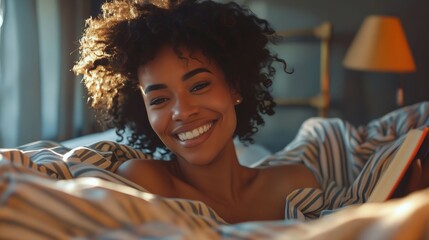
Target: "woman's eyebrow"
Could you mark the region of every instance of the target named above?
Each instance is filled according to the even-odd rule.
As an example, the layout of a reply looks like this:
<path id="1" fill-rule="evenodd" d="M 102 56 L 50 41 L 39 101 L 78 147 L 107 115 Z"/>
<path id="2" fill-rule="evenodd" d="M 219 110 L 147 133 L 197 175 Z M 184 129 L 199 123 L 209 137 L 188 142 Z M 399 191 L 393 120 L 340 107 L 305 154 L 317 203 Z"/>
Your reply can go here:
<path id="1" fill-rule="evenodd" d="M 152 84 L 154 85 L 150 85 L 143 89 L 142 89 L 144 94 L 146 95 L 147 94 L 152 91 L 157 90 L 164 89 L 168 87 L 164 84 Z"/>
<path id="2" fill-rule="evenodd" d="M 182 76 L 182 80 L 184 81 L 189 79 L 195 75 L 200 73 L 205 72 L 212 73 L 211 71 L 205 68 L 197 68 L 188 72 Z"/>

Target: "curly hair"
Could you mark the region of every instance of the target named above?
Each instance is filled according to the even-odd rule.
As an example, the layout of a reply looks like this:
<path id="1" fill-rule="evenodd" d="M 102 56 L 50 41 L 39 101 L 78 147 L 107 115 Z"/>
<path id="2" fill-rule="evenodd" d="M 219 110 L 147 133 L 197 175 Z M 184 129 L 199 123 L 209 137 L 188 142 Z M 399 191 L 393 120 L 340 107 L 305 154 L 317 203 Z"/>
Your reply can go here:
<path id="1" fill-rule="evenodd" d="M 212 60 L 222 69 L 229 84 L 239 90 L 243 99 L 242 103 L 236 106 L 237 126 L 234 134 L 245 144 L 254 142 L 252 136 L 264 122 L 262 114 L 273 115 L 275 104 L 269 90 L 276 71 L 272 64 L 279 62 L 286 73 L 286 62 L 268 49 L 268 43 L 274 42 L 275 32 L 266 20 L 260 19 L 249 10 L 233 2 L 227 3 L 219 3 L 208 0 L 166 0 L 162 1 L 114 0 L 102 4 L 102 15 L 87 20 L 87 26 L 80 41 L 80 57 L 73 69 L 76 74 L 82 74 L 84 83 L 88 91 L 90 104 L 98 112 L 101 122 L 108 127 L 115 127 L 119 137 L 123 139 L 127 131 L 131 134 L 127 136 L 128 145 L 150 154 L 160 150 L 165 155 L 172 155 L 155 133 L 150 125 L 141 93 L 138 86 L 137 68 L 152 60 L 160 49 L 167 44 L 172 46 L 178 57 L 183 57 L 180 49 L 184 46 L 190 53 L 199 51 Z"/>

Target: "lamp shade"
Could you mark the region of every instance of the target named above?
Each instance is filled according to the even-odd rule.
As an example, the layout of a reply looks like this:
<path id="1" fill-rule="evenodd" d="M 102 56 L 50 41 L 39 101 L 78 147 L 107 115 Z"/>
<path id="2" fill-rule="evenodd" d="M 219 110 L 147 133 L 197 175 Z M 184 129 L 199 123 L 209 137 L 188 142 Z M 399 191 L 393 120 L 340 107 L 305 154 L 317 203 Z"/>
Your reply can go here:
<path id="1" fill-rule="evenodd" d="M 353 41 L 343 61 L 343 65 L 348 68 L 356 70 L 370 71 L 403 73 L 415 71 L 416 67 L 405 35 L 400 21 L 397 17 L 389 16 L 369 15 L 371 16 L 366 17 L 363 23 Z"/>

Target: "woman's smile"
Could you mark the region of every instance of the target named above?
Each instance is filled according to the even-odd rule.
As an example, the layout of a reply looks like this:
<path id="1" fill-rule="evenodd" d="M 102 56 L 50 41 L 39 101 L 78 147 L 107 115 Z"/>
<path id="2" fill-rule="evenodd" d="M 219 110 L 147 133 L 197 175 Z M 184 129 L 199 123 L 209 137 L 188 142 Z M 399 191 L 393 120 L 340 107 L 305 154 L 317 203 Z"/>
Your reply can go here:
<path id="1" fill-rule="evenodd" d="M 177 135 L 180 140 L 184 142 L 184 141 L 191 140 L 197 138 L 208 131 L 211 127 L 212 127 L 213 123 L 209 123 L 194 129 L 190 131 L 183 132 L 178 134 Z"/>
<path id="2" fill-rule="evenodd" d="M 196 147 L 205 142 L 210 136 L 214 128 L 214 124 L 217 122 L 213 121 L 200 126 L 192 130 L 183 132 L 182 132 L 176 135 L 180 141 L 180 145 L 186 148 L 189 148 Z"/>

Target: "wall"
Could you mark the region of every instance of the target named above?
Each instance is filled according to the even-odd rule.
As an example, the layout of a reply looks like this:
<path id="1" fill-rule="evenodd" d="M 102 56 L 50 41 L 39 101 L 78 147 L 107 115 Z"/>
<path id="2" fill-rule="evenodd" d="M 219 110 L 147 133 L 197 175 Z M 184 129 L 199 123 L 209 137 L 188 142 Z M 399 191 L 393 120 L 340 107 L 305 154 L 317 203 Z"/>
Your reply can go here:
<path id="1" fill-rule="evenodd" d="M 356 125 L 363 125 L 397 108 L 395 101 L 396 89 L 399 83 L 400 76 L 395 74 L 362 72 L 345 69 L 342 64 L 346 51 L 366 15 L 377 14 L 392 15 L 400 17 L 414 57 L 417 69 L 415 73 L 403 75 L 403 79 L 405 95 L 405 105 L 422 101 L 429 100 L 429 46 L 429 35 L 425 27 L 429 22 L 429 1 L 421 0 L 369 0 L 351 1 L 337 0 L 319 1 L 297 0 L 250 0 L 236 2 L 246 5 L 260 17 L 268 19 L 276 30 L 281 30 L 312 27 L 317 25 L 324 21 L 330 21 L 333 25 L 333 37 L 331 43 L 331 59 L 330 63 L 332 106 L 329 117 L 339 117 Z M 317 48 L 309 43 L 302 43 L 286 50 L 282 45 L 276 48 L 294 70 L 293 75 L 279 74 L 276 79 L 274 94 L 292 97 L 296 95 L 307 96 L 317 91 L 319 62 Z M 260 130 L 256 137 L 256 142 L 265 146 L 272 151 L 278 150 L 290 142 L 295 135 L 301 122 L 317 113 L 313 110 L 300 108 L 286 109 L 279 107 L 274 117 L 266 118 L 266 126 Z"/>

